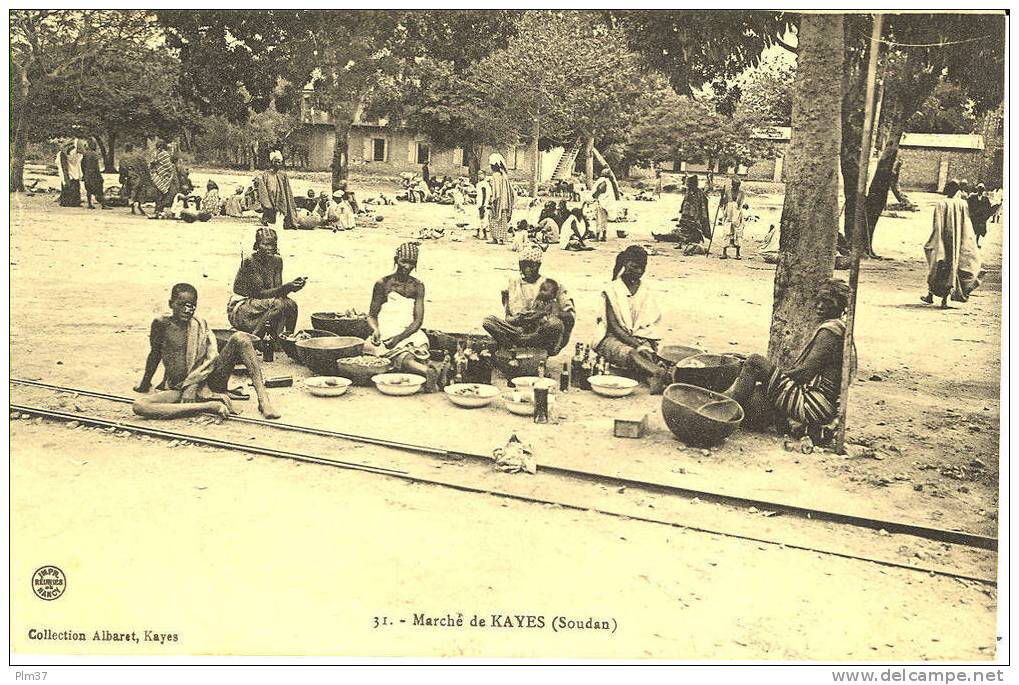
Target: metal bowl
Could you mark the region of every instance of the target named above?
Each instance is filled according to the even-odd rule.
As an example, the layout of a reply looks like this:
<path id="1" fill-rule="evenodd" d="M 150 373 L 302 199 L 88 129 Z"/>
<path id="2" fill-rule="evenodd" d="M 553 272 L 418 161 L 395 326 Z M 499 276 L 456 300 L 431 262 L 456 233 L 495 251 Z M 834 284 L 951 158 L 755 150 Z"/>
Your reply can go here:
<path id="1" fill-rule="evenodd" d="M 672 380 L 676 383 L 683 383 L 718 392 L 728 389 L 736 379 L 740 372 L 744 359 L 736 355 L 716 354 L 698 354 L 686 358 L 677 363 L 672 372 Z"/>
<path id="2" fill-rule="evenodd" d="M 473 383 L 459 383 L 446 386 L 444 392 L 454 405 L 467 408 L 476 408 L 485 406 L 491 403 L 500 393 L 499 389 L 492 385 Z"/>
<path id="3" fill-rule="evenodd" d="M 339 336 L 363 338 L 369 337 L 372 332 L 366 318 L 362 317 L 346 317 L 334 312 L 318 312 L 311 315 L 313 328 L 332 332 Z"/>
<path id="4" fill-rule="evenodd" d="M 524 391 L 512 391 L 502 395 L 503 404 L 508 411 L 514 414 L 522 416 L 533 416 L 535 409 L 533 394 L 529 389 Z"/>
<path id="5" fill-rule="evenodd" d="M 598 375 L 596 376 L 591 376 L 588 381 L 593 391 L 597 394 L 607 397 L 623 397 L 631 394 L 639 384 L 636 380 L 614 375 Z"/>
<path id="6" fill-rule="evenodd" d="M 385 395 L 398 396 L 405 396 L 414 394 L 419 391 L 426 381 L 426 377 L 415 374 L 403 373 L 386 373 L 376 375 L 372 379 L 379 391 Z"/>
<path id="7" fill-rule="evenodd" d="M 696 355 L 703 354 L 704 351 L 695 347 L 678 344 L 665 344 L 658 347 L 657 354 L 658 358 L 668 364 L 673 365 L 689 357 Z"/>
<path id="8" fill-rule="evenodd" d="M 334 376 L 341 375 L 337 372 L 336 363 L 339 358 L 356 356 L 362 353 L 365 340 L 352 337 L 330 336 L 325 336 L 296 341 L 296 347 L 305 365 L 317 375 L 328 376 Z"/>
<path id="9" fill-rule="evenodd" d="M 719 393 L 688 384 L 677 383 L 671 385 L 664 391 L 662 401 L 662 411 L 666 424 L 675 436 L 687 444 L 696 447 L 710 447 L 721 443 L 736 430 L 743 418 L 743 411 L 738 402 Z"/>
<path id="10" fill-rule="evenodd" d="M 307 391 L 314 396 L 321 397 L 336 397 L 345 394 L 351 385 L 351 381 L 347 378 L 332 376 L 314 376 L 305 379 L 304 384 Z"/>
<path id="11" fill-rule="evenodd" d="M 368 387 L 372 385 L 372 378 L 376 375 L 389 372 L 392 368 L 392 364 L 391 360 L 379 357 L 382 363 L 375 365 L 367 365 L 356 363 L 347 358 L 341 358 L 336 361 L 336 368 L 338 374 L 347 378 L 351 379 L 354 385 L 364 387 Z"/>
<path id="12" fill-rule="evenodd" d="M 305 363 L 300 354 L 300 352 L 296 345 L 298 341 L 292 338 L 281 338 L 280 341 L 283 350 L 289 358 L 301 364 Z M 315 329 L 304 329 L 296 332 L 294 335 L 306 334 L 309 338 L 324 337 L 333 337 L 337 334 L 328 331 Z"/>

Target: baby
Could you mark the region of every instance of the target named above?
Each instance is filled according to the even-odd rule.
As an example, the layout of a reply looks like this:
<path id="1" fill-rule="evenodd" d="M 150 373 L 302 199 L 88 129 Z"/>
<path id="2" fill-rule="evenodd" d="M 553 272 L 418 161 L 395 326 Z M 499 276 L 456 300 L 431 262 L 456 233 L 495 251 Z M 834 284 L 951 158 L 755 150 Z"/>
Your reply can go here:
<path id="1" fill-rule="evenodd" d="M 536 332 L 542 323 L 550 317 L 561 317 L 562 313 L 558 300 L 560 285 L 554 279 L 545 279 L 540 286 L 532 307 L 516 315 L 507 318 L 507 322 L 522 329 L 525 334 Z"/>

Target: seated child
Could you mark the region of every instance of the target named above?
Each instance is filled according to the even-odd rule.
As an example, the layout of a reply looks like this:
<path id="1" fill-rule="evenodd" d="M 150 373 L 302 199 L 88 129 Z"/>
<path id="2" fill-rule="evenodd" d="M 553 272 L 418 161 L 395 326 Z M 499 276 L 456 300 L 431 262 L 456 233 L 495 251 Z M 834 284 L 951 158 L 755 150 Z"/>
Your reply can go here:
<path id="1" fill-rule="evenodd" d="M 545 278 L 534 301 L 533 307 L 518 314 L 507 318 L 507 322 L 522 329 L 524 334 L 533 334 L 551 317 L 561 318 L 563 313 L 559 306 L 558 297 L 560 288 L 556 280 Z"/>
<path id="2" fill-rule="evenodd" d="M 205 321 L 194 316 L 198 299 L 196 287 L 186 283 L 173 285 L 169 303 L 172 314 L 154 319 L 150 331 L 150 348 L 141 382 L 134 390 L 140 393 L 149 393 L 152 379 L 160 363 L 164 364 L 165 376 L 158 392 L 139 399 L 132 406 L 136 414 L 150 418 L 174 418 L 203 413 L 214 413 L 224 417 L 234 413 L 228 391 L 230 376 L 235 365 L 240 362 L 247 368 L 256 392 L 259 410 L 266 418 L 275 419 L 281 416 L 271 405 L 253 344 L 254 337 L 246 333 L 236 332 L 219 352 L 215 336 Z"/>

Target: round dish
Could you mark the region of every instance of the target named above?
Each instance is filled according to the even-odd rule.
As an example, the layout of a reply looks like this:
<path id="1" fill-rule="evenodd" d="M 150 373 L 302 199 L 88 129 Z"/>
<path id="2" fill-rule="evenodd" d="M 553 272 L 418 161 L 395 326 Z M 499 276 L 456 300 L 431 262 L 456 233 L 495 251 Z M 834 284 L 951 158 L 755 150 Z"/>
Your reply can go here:
<path id="1" fill-rule="evenodd" d="M 558 381 L 547 377 L 531 376 L 519 376 L 512 379 L 515 388 L 524 391 L 533 392 L 534 387 L 546 387 L 551 390 L 558 387 Z"/>
<path id="2" fill-rule="evenodd" d="M 425 377 L 416 374 L 400 373 L 385 373 L 373 376 L 372 380 L 375 384 L 378 390 L 384 394 L 394 396 L 405 396 L 414 394 L 419 391 L 426 381 Z"/>
<path id="3" fill-rule="evenodd" d="M 509 393 L 503 396 L 503 403 L 506 409 L 514 414 L 522 416 L 533 416 L 535 408 L 533 397 L 533 393 L 529 391 L 524 392 L 517 390 Z"/>
<path id="4" fill-rule="evenodd" d="M 588 380 L 593 391 L 600 395 L 607 397 L 623 397 L 631 394 L 638 385 L 638 381 L 620 376 L 610 375 L 591 376 Z"/>
<path id="5" fill-rule="evenodd" d="M 495 386 L 486 384 L 468 383 L 459 383 L 446 386 L 444 392 L 454 405 L 467 408 L 476 408 L 486 406 L 501 393 Z"/>
<path id="6" fill-rule="evenodd" d="M 346 393 L 352 383 L 349 379 L 336 376 L 314 376 L 305 379 L 304 384 L 307 391 L 314 396 L 321 397 L 335 397 L 340 396 Z"/>
<path id="7" fill-rule="evenodd" d="M 676 383 L 665 389 L 662 400 L 662 411 L 666 424 L 676 437 L 689 445 L 697 447 L 710 447 L 721 443 L 738 428 L 744 416 L 741 406 L 735 401 L 719 393 L 688 384 Z"/>

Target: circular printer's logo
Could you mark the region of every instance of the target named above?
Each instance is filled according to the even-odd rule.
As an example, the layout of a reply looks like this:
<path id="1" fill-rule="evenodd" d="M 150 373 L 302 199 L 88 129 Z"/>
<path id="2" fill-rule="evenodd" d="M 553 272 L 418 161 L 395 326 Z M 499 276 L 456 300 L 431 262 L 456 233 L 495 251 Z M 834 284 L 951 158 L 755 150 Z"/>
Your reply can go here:
<path id="1" fill-rule="evenodd" d="M 50 565 L 46 565 L 41 567 L 35 571 L 32 577 L 32 588 L 35 594 L 41 599 L 49 601 L 58 599 L 65 592 L 66 586 L 66 577 L 64 573 L 60 568 Z"/>

